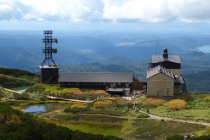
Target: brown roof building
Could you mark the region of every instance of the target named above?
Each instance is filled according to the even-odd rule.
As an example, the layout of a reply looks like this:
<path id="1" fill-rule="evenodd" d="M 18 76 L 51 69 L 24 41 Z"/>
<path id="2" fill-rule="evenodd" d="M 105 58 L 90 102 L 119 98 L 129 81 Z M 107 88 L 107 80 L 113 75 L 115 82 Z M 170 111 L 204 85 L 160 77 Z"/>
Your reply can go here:
<path id="1" fill-rule="evenodd" d="M 186 82 L 181 74 L 181 61 L 179 55 L 169 55 L 167 49 L 164 49 L 163 54 L 164 55 L 152 55 L 152 60 L 150 64 L 151 69 L 147 71 L 147 95 L 150 96 L 150 95 L 157 96 L 172 96 L 172 94 L 171 90 L 173 89 L 173 95 L 176 94 L 180 94 L 180 87 L 182 87 L 182 93 L 186 93 L 187 92 L 186 87 Z M 173 81 L 173 86 L 170 84 L 165 83 L 165 80 Z M 159 83 L 153 83 L 156 81 L 161 82 Z M 161 86 L 165 84 L 165 88 Z M 161 87 L 165 90 L 161 90 L 160 88 Z M 170 78 L 174 80 L 167 79 Z M 163 92 L 162 93 L 162 94 L 159 93 Z"/>
<path id="2" fill-rule="evenodd" d="M 147 97 L 155 97 L 164 98 L 162 97 L 172 98 L 174 94 L 174 77 L 173 72 L 159 65 L 155 67 L 149 70 L 148 69 L 147 76 Z"/>
<path id="3" fill-rule="evenodd" d="M 109 93 L 112 94 L 116 94 L 124 96 L 129 95 L 127 94 L 133 91 L 133 90 L 139 87 L 142 88 L 141 86 L 143 86 L 143 83 L 138 81 L 133 75 L 133 73 L 62 73 L 60 80 L 61 81 L 59 81 L 62 87 L 73 87 L 91 89 L 98 89 L 105 90 Z"/>

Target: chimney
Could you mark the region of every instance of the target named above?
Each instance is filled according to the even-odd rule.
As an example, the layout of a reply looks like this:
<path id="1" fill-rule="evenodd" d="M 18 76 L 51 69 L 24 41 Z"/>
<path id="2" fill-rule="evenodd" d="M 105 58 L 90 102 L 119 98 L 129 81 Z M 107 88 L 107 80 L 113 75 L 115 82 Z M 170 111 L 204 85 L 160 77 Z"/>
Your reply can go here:
<path id="1" fill-rule="evenodd" d="M 166 58 L 167 60 L 168 56 L 168 50 L 165 48 L 163 51 L 163 58 Z"/>

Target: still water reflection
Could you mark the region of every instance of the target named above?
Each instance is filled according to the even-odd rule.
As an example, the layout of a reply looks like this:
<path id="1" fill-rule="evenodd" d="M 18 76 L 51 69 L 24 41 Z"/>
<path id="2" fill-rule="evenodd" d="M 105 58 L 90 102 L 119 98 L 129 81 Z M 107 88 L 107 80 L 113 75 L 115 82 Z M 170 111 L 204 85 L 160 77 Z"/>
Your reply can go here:
<path id="1" fill-rule="evenodd" d="M 33 114 L 33 115 L 37 114 L 41 114 L 45 113 L 54 109 L 62 108 L 70 106 L 71 105 L 65 104 L 53 103 L 55 104 L 48 104 L 36 105 L 24 106 L 20 106 L 23 111 L 27 113 Z"/>

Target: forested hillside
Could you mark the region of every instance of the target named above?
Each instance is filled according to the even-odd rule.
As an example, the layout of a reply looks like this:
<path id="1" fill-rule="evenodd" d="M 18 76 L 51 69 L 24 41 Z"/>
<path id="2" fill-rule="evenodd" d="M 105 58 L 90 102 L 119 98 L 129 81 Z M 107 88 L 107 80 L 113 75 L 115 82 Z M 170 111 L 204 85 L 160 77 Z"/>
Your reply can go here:
<path id="1" fill-rule="evenodd" d="M 195 72 L 189 73 L 184 75 L 185 78 L 187 82 L 187 87 L 188 91 L 193 92 L 210 92 L 210 70 L 205 70 L 207 71 Z"/>
<path id="2" fill-rule="evenodd" d="M 25 70 L 12 69 L 6 68 L 0 68 L 0 85 L 1 85 L 6 88 L 12 88 L 22 86 L 32 85 L 38 83 L 39 81 L 39 77 L 35 76 L 37 75 L 33 73 Z"/>
<path id="3" fill-rule="evenodd" d="M 12 76 L 18 77 L 25 76 L 36 76 L 36 74 L 25 70 L 14 69 L 8 68 L 0 68 L 0 74 L 2 74 Z"/>

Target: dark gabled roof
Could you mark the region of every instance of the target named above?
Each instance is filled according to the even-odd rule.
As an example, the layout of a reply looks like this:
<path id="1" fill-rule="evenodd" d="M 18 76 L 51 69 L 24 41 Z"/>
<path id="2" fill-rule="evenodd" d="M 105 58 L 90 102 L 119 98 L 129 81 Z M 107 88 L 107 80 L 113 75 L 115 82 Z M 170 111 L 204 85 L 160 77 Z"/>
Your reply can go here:
<path id="1" fill-rule="evenodd" d="M 133 79 L 133 74 L 131 73 L 62 73 L 60 80 L 60 82 L 98 82 L 119 83 L 117 82 L 122 83 L 132 83 Z"/>
<path id="2" fill-rule="evenodd" d="M 147 71 L 147 79 L 157 74 L 161 73 L 171 78 L 174 78 L 172 71 L 171 71 L 167 69 L 162 66 L 159 65 Z"/>
<path id="3" fill-rule="evenodd" d="M 152 63 L 156 63 L 168 61 L 170 62 L 179 63 L 181 64 L 181 61 L 179 55 L 168 55 L 168 58 L 164 58 L 163 55 L 152 55 Z"/>

